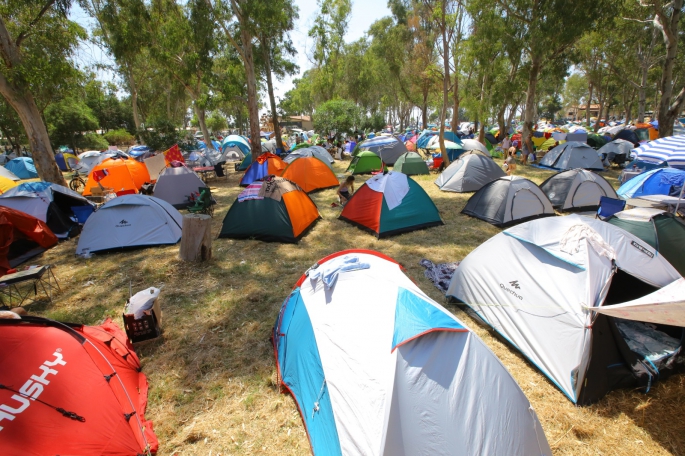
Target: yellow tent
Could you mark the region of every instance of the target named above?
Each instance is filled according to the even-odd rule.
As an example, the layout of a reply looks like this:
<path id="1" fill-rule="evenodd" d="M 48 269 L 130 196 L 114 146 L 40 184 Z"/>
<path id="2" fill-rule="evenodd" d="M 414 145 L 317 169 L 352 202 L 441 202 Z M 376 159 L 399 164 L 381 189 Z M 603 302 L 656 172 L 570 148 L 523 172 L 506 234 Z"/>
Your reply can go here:
<path id="1" fill-rule="evenodd" d="M 18 185 L 16 182 L 10 179 L 0 176 L 0 193 L 4 193 L 10 189 Z"/>

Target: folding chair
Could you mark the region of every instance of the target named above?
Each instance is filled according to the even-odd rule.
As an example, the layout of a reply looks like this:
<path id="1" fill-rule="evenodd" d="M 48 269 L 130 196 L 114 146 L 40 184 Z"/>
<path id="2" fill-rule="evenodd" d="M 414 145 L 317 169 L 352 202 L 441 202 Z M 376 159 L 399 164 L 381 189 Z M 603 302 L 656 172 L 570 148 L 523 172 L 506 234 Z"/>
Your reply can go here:
<path id="1" fill-rule="evenodd" d="M 198 198 L 193 206 L 188 207 L 188 211 L 191 213 L 201 213 L 209 215 L 213 217 L 214 210 L 213 205 L 214 204 L 209 187 L 200 187 L 199 190 L 200 193 Z"/>
<path id="2" fill-rule="evenodd" d="M 624 210 L 626 204 L 625 200 L 611 198 L 604 196 L 600 196 L 600 202 L 596 217 L 604 220 L 618 212 Z"/>

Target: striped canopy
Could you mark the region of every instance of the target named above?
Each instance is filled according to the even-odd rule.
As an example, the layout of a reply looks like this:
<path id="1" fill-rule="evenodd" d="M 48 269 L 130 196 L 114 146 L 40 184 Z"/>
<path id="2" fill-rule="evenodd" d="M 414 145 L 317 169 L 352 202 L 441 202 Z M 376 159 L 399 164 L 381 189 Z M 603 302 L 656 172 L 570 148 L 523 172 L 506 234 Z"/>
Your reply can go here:
<path id="1" fill-rule="evenodd" d="M 631 150 L 636 154 L 636 158 L 642 160 L 650 162 L 660 163 L 666 161 L 671 167 L 685 167 L 685 135 L 679 135 L 664 138 L 660 138 L 640 146 Z"/>

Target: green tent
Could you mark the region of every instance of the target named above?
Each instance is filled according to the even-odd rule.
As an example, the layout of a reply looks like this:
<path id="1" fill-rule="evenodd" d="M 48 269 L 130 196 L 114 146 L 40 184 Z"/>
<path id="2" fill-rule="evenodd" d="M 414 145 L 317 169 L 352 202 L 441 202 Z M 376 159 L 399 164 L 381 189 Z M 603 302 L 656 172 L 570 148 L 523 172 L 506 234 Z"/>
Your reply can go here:
<path id="1" fill-rule="evenodd" d="M 486 138 L 484 138 L 485 145 L 487 149 L 491 154 L 493 150 L 494 150 L 494 148 L 490 141 Z"/>
<path id="2" fill-rule="evenodd" d="M 296 150 L 312 146 L 312 144 L 307 142 L 303 142 L 293 146 L 290 151 L 291 152 L 295 151 Z"/>
<path id="3" fill-rule="evenodd" d="M 425 162 L 419 154 L 415 152 L 406 152 L 398 158 L 393 167 L 393 171 L 401 172 L 406 175 L 430 174 L 428 168 Z"/>
<path id="4" fill-rule="evenodd" d="M 617 213 L 606 221 L 629 232 L 641 239 L 657 250 L 681 275 L 685 275 L 685 224 L 672 214 L 656 209 L 637 208 Z"/>
<path id="5" fill-rule="evenodd" d="M 347 170 L 353 174 L 361 174 L 370 173 L 374 171 L 380 171 L 382 168 L 382 162 L 379 156 L 370 151 L 361 151 L 358 155 L 353 158 Z"/>
<path id="6" fill-rule="evenodd" d="M 236 169 L 236 171 L 244 171 L 248 169 L 252 162 L 252 153 L 247 153 L 244 158 L 240 164 Z"/>
<path id="7" fill-rule="evenodd" d="M 605 137 L 598 134 L 596 134 L 592 133 L 588 135 L 587 142 L 588 145 L 595 149 L 598 149 L 605 145 L 608 141 Z"/>

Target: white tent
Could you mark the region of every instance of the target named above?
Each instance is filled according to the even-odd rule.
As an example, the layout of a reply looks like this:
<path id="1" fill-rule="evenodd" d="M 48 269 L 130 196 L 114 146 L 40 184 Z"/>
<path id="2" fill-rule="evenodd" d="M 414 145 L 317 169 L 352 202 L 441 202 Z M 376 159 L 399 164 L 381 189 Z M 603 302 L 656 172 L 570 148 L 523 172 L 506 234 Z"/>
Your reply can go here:
<path id="1" fill-rule="evenodd" d="M 314 454 L 377 455 L 547 455 L 551 452 L 538 419 L 529 402 L 512 377 L 479 337 L 419 289 L 395 261 L 375 251 L 341 251 L 322 260 L 302 277 L 283 304 L 274 328 L 273 337 L 279 377 L 297 402 Z"/>
<path id="2" fill-rule="evenodd" d="M 183 165 L 183 167 L 167 168 L 160 174 L 154 189 L 153 196 L 167 202 L 176 208 L 184 208 L 191 204 L 189 200 L 190 193 L 198 193 L 200 188 L 207 186 L 193 171 Z"/>
<path id="3" fill-rule="evenodd" d="M 506 175 L 502 169 L 491 158 L 478 154 L 470 153 L 467 155 L 460 156 L 459 159 L 451 163 L 439 176 L 435 183 L 442 191 L 463 192 L 470 192 L 478 190 L 488 183 Z"/>
<path id="4" fill-rule="evenodd" d="M 554 208 L 560 209 L 565 211 L 572 210 L 595 210 L 599 207 L 600 199 L 603 196 L 618 199 L 616 192 L 609 182 L 599 175 L 593 172 L 579 168 L 558 173 L 545 180 L 540 186 L 541 190 L 545 193 L 550 200 Z"/>
<path id="5" fill-rule="evenodd" d="M 168 203 L 160 199 L 144 195 L 135 194 L 118 197 L 108 202 L 91 215 L 84 225 L 77 247 L 76 254 L 83 255 L 95 252 L 134 247 L 139 247 L 170 244 L 175 244 L 180 241 L 182 230 L 182 216 L 175 208 Z"/>
<path id="6" fill-rule="evenodd" d="M 647 294 L 680 278 L 678 272 L 649 245 L 627 232 L 607 223 L 578 215 L 534 220 L 512 228 L 494 236 L 469 254 L 461 263 L 453 276 L 446 294 L 468 305 L 487 323 L 516 347 L 575 403 L 584 404 L 596 401 L 618 384 L 648 386 L 658 375 L 649 364 L 660 366 L 662 376 L 666 371 L 660 363 L 667 362 L 669 353 L 654 357 L 649 354 L 632 354 L 629 341 L 617 335 L 620 330 L 619 324 L 605 317 L 597 318 L 586 308 L 615 304 Z"/>
<path id="7" fill-rule="evenodd" d="M 483 152 L 488 155 L 490 154 L 486 146 L 474 139 L 462 139 L 462 147 L 464 151 L 474 150 L 478 150 Z"/>
<path id="8" fill-rule="evenodd" d="M 3 166 L 0 166 L 0 176 L 14 181 L 17 181 L 22 180 L 12 172 Z"/>

